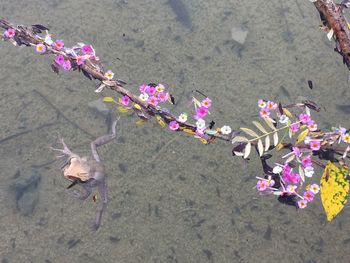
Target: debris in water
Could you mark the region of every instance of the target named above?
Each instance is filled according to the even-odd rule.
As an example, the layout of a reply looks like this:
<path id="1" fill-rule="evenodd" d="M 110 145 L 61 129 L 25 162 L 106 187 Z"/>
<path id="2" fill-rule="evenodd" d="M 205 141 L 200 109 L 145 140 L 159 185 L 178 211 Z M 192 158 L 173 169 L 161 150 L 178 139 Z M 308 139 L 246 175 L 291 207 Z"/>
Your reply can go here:
<path id="1" fill-rule="evenodd" d="M 234 27 L 231 29 L 232 39 L 235 41 L 241 44 L 242 45 L 244 45 L 245 42 L 248 34 L 248 30 L 244 30 L 240 27 Z"/>
<path id="2" fill-rule="evenodd" d="M 168 3 L 171 8 L 176 15 L 179 22 L 189 29 L 192 28 L 192 21 L 188 11 L 188 9 L 184 2 L 181 0 L 169 0 Z"/>

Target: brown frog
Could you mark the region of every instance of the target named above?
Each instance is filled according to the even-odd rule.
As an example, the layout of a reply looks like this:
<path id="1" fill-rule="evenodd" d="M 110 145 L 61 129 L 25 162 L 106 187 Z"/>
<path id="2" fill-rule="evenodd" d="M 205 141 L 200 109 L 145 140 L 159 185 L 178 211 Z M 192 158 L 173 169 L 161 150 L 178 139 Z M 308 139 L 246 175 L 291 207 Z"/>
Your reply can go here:
<path id="1" fill-rule="evenodd" d="M 72 182 L 67 188 L 77 198 L 81 200 L 86 200 L 90 195 L 93 187 L 97 187 L 100 197 L 100 201 L 97 208 L 95 221 L 93 227 L 94 231 L 98 229 L 101 223 L 102 214 L 107 205 L 108 198 L 107 179 L 106 179 L 104 166 L 97 151 L 98 147 L 107 143 L 114 139 L 116 136 L 116 126 L 118 119 L 113 122 L 111 129 L 111 133 L 100 137 L 91 143 L 91 157 L 81 157 L 70 150 L 61 138 L 63 149 L 50 148 L 64 154 L 57 157 L 62 158 L 67 158 L 62 168 L 64 177 Z M 81 186 L 81 191 L 71 191 L 71 188 L 76 185 Z"/>

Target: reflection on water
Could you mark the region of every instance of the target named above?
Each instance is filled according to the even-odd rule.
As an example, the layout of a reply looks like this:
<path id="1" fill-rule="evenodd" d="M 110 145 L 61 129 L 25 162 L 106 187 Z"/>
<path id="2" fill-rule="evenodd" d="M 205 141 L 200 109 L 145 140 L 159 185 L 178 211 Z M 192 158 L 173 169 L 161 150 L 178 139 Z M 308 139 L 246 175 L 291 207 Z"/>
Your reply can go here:
<path id="1" fill-rule="evenodd" d="M 0 222 L 3 239 L 0 246 L 1 262 L 272 262 L 346 262 L 350 243 L 349 207 L 333 223 L 327 224 L 319 199 L 304 212 L 280 205 L 273 197 L 260 197 L 253 188 L 260 173 L 259 163 L 253 159 L 244 170 L 240 160 L 231 158 L 231 145 L 220 142 L 205 146 L 185 135 L 175 134 L 152 123 L 136 126 L 134 117 L 122 116 L 116 142 L 101 148 L 100 155 L 105 161 L 109 183 L 109 203 L 100 230 L 96 233 L 89 231 L 96 204 L 91 199 L 81 203 L 65 193 L 67 183 L 62 177 L 54 155 L 49 149 L 61 136 L 79 154 L 88 154 L 90 141 L 107 131 L 113 111 L 102 113 L 90 104 L 99 98 L 93 91 L 96 84 L 74 73 L 62 73 L 59 77 L 51 72 L 49 59 L 38 55 L 29 48 L 14 48 L 8 43 L 1 43 L 1 122 L 0 131 L 1 171 L 0 183 L 1 211 Z M 290 1 L 241 1 L 218 0 L 214 1 L 152 1 L 107 0 L 102 2 L 90 1 L 6 1 L 2 2 L 3 17 L 15 23 L 28 25 L 40 23 L 50 28 L 54 38 L 64 39 L 68 46 L 78 42 L 92 43 L 106 67 L 117 72 L 118 77 L 129 83 L 128 88 L 135 91 L 140 83 L 161 82 L 168 87 L 178 103 L 172 110 L 177 114 L 189 110 L 187 106 L 193 91 L 197 89 L 214 99 L 211 117 L 219 125 L 228 124 L 235 128 L 249 124 L 256 112 L 256 103 L 259 97 L 293 103 L 300 95 L 316 101 L 325 109 L 316 119 L 324 127 L 341 124 L 350 128 L 346 115 L 349 95 L 347 79 L 348 72 L 323 33 L 318 31 L 319 17 L 311 2 L 298 0 Z M 308 86 L 307 80 L 313 80 L 312 91 Z"/>

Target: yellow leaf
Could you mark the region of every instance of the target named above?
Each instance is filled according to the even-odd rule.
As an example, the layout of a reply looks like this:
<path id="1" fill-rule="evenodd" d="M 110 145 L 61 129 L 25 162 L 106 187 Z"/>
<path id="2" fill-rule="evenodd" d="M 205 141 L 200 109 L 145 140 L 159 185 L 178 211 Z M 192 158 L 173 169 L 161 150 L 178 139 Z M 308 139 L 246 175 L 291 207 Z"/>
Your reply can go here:
<path id="1" fill-rule="evenodd" d="M 186 129 L 181 130 L 184 132 L 191 135 L 195 135 L 196 134 L 193 130 L 185 128 Z"/>
<path id="2" fill-rule="evenodd" d="M 106 102 L 115 102 L 115 100 L 111 97 L 103 97 L 103 101 Z"/>
<path id="3" fill-rule="evenodd" d="M 166 124 L 163 120 L 159 115 L 156 115 L 156 119 L 159 125 L 164 128 L 166 125 Z"/>
<path id="4" fill-rule="evenodd" d="M 121 106 L 117 108 L 118 111 L 122 113 L 126 113 L 131 109 L 127 108 Z"/>
<path id="5" fill-rule="evenodd" d="M 275 148 L 277 150 L 275 151 L 280 151 L 284 146 L 282 143 L 278 143 Z"/>
<path id="6" fill-rule="evenodd" d="M 208 144 L 208 141 L 207 140 L 203 138 L 199 138 L 199 141 L 200 139 L 201 143 L 206 144 Z"/>
<path id="7" fill-rule="evenodd" d="M 135 103 L 133 106 L 135 109 L 140 110 L 141 110 L 141 106 L 140 105 Z"/>
<path id="8" fill-rule="evenodd" d="M 138 120 L 134 123 L 137 125 L 142 125 L 146 122 L 145 121 L 141 119 L 139 120 Z"/>
<path id="9" fill-rule="evenodd" d="M 347 200 L 349 189 L 349 182 L 347 178 L 349 172 L 346 167 L 341 167 L 339 168 L 331 162 L 329 161 L 323 173 L 320 183 L 321 198 L 323 206 L 325 210 L 328 221 L 331 221 L 343 208 Z"/>
<path id="10" fill-rule="evenodd" d="M 288 109 L 284 108 L 283 109 L 284 114 L 290 118 L 293 118 L 293 115 L 292 114 Z"/>
<path id="11" fill-rule="evenodd" d="M 309 131 L 310 130 L 306 129 L 300 133 L 297 138 L 296 144 L 298 144 L 303 141 L 304 141 L 305 137 L 308 135 Z"/>

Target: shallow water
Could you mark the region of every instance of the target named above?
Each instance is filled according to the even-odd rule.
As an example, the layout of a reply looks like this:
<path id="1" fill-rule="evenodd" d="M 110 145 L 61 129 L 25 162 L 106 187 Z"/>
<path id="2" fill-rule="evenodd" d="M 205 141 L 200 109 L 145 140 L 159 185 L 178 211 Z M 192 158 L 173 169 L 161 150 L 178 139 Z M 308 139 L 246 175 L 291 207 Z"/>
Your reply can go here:
<path id="1" fill-rule="evenodd" d="M 218 141 L 206 147 L 188 136 L 163 130 L 153 122 L 140 127 L 134 124 L 136 118 L 123 116 L 119 124 L 117 140 L 103 147 L 100 152 L 108 171 L 109 203 L 100 228 L 96 234 L 89 230 L 97 205 L 90 199 L 82 203 L 65 193 L 66 182 L 60 174 L 59 164 L 48 147 L 56 144 L 60 135 L 76 152 L 88 154 L 89 144 L 93 138 L 107 132 L 108 119 L 88 108 L 88 103 L 99 98 L 94 92 L 95 84 L 75 73 L 63 73 L 59 77 L 51 72 L 49 58 L 37 55 L 31 48 L 16 48 L 8 43 L 1 43 L 0 149 L 1 157 L 0 196 L 1 262 L 267 262 L 348 262 L 350 243 L 349 205 L 332 223 L 327 223 L 319 198 L 306 210 L 300 211 L 281 205 L 271 197 L 260 197 L 254 189 L 256 175 L 261 175 L 259 163 L 254 158 L 244 170 L 240 160 L 231 158 L 231 144 Z M 332 51 L 334 46 L 318 28 L 320 22 L 316 10 L 309 1 L 258 1 L 199 0 L 183 1 L 188 14 L 183 17 L 166 1 L 145 0 L 141 1 L 116 0 L 102 1 L 16 1 L 2 0 L 2 17 L 14 23 L 27 25 L 39 23 L 49 27 L 54 38 L 64 39 L 69 46 L 80 41 L 93 44 L 106 67 L 113 69 L 134 92 L 139 84 L 147 82 L 164 82 L 179 103 L 173 111 L 180 113 L 185 109 L 192 91 L 198 89 L 213 99 L 212 117 L 218 125 L 228 124 L 235 129 L 249 124 L 256 114 L 256 102 L 261 98 L 276 100 L 286 103 L 295 101 L 301 96 L 317 101 L 324 109 L 316 118 L 324 128 L 340 125 L 350 128 L 350 122 L 339 105 L 349 105 L 348 69 L 342 63 L 342 58 Z M 13 187 L 17 177 L 30 177 L 37 173 L 40 177 L 35 189 L 34 210 L 20 210 Z M 249 31 L 243 46 L 230 39 L 232 27 Z M 313 90 L 308 89 L 307 80 L 313 80 Z M 182 17 L 191 20 L 180 21 Z"/>

